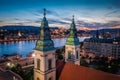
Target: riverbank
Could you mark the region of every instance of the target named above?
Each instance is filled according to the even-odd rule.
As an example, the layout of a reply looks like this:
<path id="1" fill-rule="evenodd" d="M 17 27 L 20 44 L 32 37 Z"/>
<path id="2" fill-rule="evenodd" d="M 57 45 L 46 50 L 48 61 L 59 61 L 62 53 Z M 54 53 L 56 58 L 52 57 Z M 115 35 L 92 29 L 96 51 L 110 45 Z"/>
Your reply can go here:
<path id="1" fill-rule="evenodd" d="M 0 40 L 0 44 L 15 43 L 21 41 L 35 41 L 39 39 L 39 37 L 33 37 L 29 38 L 10 38 L 6 39 L 8 38 L 2 39 Z M 55 35 L 57 36 L 51 35 L 51 38 L 54 39 L 62 39 L 68 37 L 66 35 L 62 36 Z M 82 36 L 77 36 L 80 37 Z"/>

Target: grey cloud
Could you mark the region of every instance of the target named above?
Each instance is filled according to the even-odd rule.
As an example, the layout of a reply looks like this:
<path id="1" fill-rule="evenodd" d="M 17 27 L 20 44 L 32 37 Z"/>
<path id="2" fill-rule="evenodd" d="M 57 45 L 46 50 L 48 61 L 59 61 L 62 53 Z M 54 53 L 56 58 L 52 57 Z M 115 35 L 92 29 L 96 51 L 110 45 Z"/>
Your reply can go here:
<path id="1" fill-rule="evenodd" d="M 12 19 L 15 20 L 19 20 L 21 19 L 15 18 Z"/>
<path id="2" fill-rule="evenodd" d="M 50 25 L 51 24 L 69 24 L 66 22 L 54 19 L 51 19 L 47 18 L 47 19 Z M 40 23 L 42 19 L 43 18 L 40 18 L 35 21 L 33 22 L 37 23 Z"/>
<path id="3" fill-rule="evenodd" d="M 115 25 L 116 26 L 120 25 L 120 21 L 111 21 L 107 23 L 87 23 L 83 21 L 77 21 L 76 24 L 77 22 L 77 26 L 84 26 L 90 28 L 106 28 L 113 27 L 113 29 Z"/>
<path id="4" fill-rule="evenodd" d="M 120 21 L 111 21 L 105 24 L 102 25 L 105 27 L 112 27 L 120 25 Z"/>
<path id="5" fill-rule="evenodd" d="M 105 17 L 109 17 L 113 14 L 114 14 L 118 12 L 120 12 L 120 10 L 114 10 L 110 12 L 106 14 L 105 13 Z M 119 15 L 120 14 L 118 14 L 118 15 Z"/>
<path id="6" fill-rule="evenodd" d="M 0 20 L 0 22 L 5 22 L 2 20 Z"/>
<path id="7" fill-rule="evenodd" d="M 37 23 L 40 23 L 42 19 L 43 18 L 39 18 L 35 21 L 33 22 Z"/>
<path id="8" fill-rule="evenodd" d="M 67 18 L 63 18 L 63 20 L 67 21 L 71 21 L 73 19 Z"/>
<path id="9" fill-rule="evenodd" d="M 46 13 L 49 15 L 59 16 L 59 15 L 56 11 L 46 10 Z M 34 13 L 35 15 L 40 16 L 40 14 L 43 14 L 43 10 L 36 10 L 36 13 Z"/>
<path id="10" fill-rule="evenodd" d="M 67 24 L 69 23 L 58 20 L 49 19 L 49 23 L 52 24 Z"/>

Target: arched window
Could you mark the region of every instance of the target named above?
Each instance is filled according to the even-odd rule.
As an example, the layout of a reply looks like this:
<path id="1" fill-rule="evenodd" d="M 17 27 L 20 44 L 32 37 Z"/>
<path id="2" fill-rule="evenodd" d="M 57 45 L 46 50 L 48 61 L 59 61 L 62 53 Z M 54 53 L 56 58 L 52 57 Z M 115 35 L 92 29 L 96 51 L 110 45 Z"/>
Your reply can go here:
<path id="1" fill-rule="evenodd" d="M 68 59 L 71 59 L 71 51 L 68 51 Z"/>
<path id="2" fill-rule="evenodd" d="M 52 77 L 51 77 L 47 80 L 52 80 Z"/>
<path id="3" fill-rule="evenodd" d="M 48 62 L 48 68 L 49 70 L 52 69 L 52 59 L 49 59 Z"/>
<path id="4" fill-rule="evenodd" d="M 37 80 L 41 80 L 38 78 L 37 76 Z"/>
<path id="5" fill-rule="evenodd" d="M 37 59 L 37 69 L 40 69 L 40 59 Z"/>
<path id="6" fill-rule="evenodd" d="M 80 58 L 79 57 L 78 51 L 76 51 L 76 59 Z"/>

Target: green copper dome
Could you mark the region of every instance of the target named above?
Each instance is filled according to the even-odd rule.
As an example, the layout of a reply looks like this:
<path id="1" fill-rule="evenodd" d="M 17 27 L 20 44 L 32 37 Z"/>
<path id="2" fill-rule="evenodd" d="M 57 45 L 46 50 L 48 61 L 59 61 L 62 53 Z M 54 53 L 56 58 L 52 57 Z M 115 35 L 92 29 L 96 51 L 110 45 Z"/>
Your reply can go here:
<path id="1" fill-rule="evenodd" d="M 47 10 L 44 9 L 44 16 L 41 23 L 40 36 L 36 43 L 36 47 L 35 48 L 36 50 L 45 51 L 54 50 L 54 44 L 52 40 L 51 39 L 50 30 L 48 24 L 48 22 L 46 18 L 46 12 L 45 11 Z"/>
<path id="2" fill-rule="evenodd" d="M 79 40 L 77 36 L 77 32 L 76 27 L 74 20 L 74 15 L 72 21 L 72 22 L 70 26 L 70 32 L 68 38 L 66 40 L 66 45 L 79 45 Z"/>

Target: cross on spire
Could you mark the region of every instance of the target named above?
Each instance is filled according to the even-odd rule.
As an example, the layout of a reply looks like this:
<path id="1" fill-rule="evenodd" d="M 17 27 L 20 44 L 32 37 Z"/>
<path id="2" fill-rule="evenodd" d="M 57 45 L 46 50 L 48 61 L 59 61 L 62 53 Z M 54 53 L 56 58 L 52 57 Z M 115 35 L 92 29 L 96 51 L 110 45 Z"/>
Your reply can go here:
<path id="1" fill-rule="evenodd" d="M 44 9 L 44 18 L 46 15 L 46 9 L 44 7 L 43 11 Z"/>

